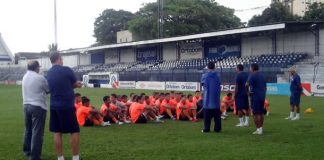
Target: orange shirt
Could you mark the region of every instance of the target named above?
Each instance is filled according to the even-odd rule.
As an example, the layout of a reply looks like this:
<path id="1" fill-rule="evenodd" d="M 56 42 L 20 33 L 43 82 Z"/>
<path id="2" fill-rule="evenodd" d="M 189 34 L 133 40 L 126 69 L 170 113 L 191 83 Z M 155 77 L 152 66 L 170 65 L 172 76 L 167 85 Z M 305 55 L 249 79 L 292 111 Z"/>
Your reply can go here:
<path id="1" fill-rule="evenodd" d="M 226 96 L 224 96 L 222 102 L 223 103 L 227 104 L 228 105 L 233 105 L 234 103 L 234 99 L 232 97 L 230 98 Z"/>
<path id="2" fill-rule="evenodd" d="M 135 123 L 140 116 L 142 114 L 145 107 L 145 105 L 144 104 L 136 103 L 138 102 L 134 103 L 133 103 L 130 108 L 130 114 L 132 123 Z"/>
<path id="3" fill-rule="evenodd" d="M 188 100 L 186 100 L 186 104 L 185 104 L 188 109 L 189 109 L 195 106 L 193 102 L 191 102 Z"/>
<path id="4" fill-rule="evenodd" d="M 185 104 L 184 104 L 181 102 L 180 102 L 177 104 L 176 111 L 177 120 L 181 119 L 180 118 L 181 111 L 184 109 L 180 107 L 187 107 L 185 102 Z"/>
<path id="5" fill-rule="evenodd" d="M 100 112 L 101 114 L 106 115 L 107 111 L 107 109 L 110 107 L 108 106 L 104 103 L 103 103 L 101 107 Z"/>
<path id="6" fill-rule="evenodd" d="M 84 126 L 86 118 L 87 118 L 90 113 L 91 109 L 90 107 L 81 106 L 77 111 L 77 119 L 78 123 L 80 126 Z"/>
<path id="7" fill-rule="evenodd" d="M 160 114 L 163 114 L 165 112 L 167 104 L 168 105 L 170 105 L 170 101 L 168 102 L 165 100 L 163 100 L 160 106 Z"/>
<path id="8" fill-rule="evenodd" d="M 170 100 L 170 104 L 169 102 L 171 109 L 176 109 L 178 103 L 180 103 L 175 99 Z"/>
<path id="9" fill-rule="evenodd" d="M 82 102 L 77 102 L 79 103 L 75 103 L 75 107 L 76 111 L 81 107 L 82 107 Z"/>

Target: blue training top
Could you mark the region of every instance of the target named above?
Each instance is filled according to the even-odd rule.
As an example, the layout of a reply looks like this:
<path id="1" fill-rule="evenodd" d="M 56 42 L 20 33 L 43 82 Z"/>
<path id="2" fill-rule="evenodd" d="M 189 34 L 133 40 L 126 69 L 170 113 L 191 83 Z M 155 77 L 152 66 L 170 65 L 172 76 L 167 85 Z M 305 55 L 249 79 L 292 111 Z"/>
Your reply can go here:
<path id="1" fill-rule="evenodd" d="M 210 71 L 202 75 L 201 82 L 203 86 L 204 91 L 203 92 L 203 108 L 206 109 L 219 109 L 220 107 L 220 95 L 221 91 L 220 80 L 216 72 L 212 71 Z"/>
<path id="2" fill-rule="evenodd" d="M 56 110 L 73 108 L 74 106 L 74 83 L 76 82 L 76 78 L 74 72 L 68 67 L 58 65 L 54 65 L 48 72 L 47 74 L 47 78 L 50 92 L 50 108 L 52 109 L 56 109 Z"/>
<path id="3" fill-rule="evenodd" d="M 249 77 L 248 82 L 250 87 L 250 91 L 252 94 L 252 98 L 257 99 L 265 99 L 266 95 L 266 82 L 264 77 L 262 73 L 258 72 L 254 72 L 256 73 L 251 73 Z"/>
<path id="4" fill-rule="evenodd" d="M 247 95 L 246 83 L 248 79 L 249 75 L 247 72 L 241 72 L 237 74 L 236 78 L 237 96 L 242 96 Z"/>
<path id="5" fill-rule="evenodd" d="M 296 74 L 292 76 L 291 79 L 290 90 L 292 94 L 300 94 L 302 93 L 301 80 L 300 76 L 297 74 Z"/>

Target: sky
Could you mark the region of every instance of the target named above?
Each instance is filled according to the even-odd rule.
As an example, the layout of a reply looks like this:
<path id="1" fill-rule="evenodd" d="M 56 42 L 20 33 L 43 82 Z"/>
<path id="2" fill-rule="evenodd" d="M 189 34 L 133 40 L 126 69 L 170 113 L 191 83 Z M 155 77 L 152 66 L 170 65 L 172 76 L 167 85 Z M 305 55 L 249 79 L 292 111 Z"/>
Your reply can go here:
<path id="1" fill-rule="evenodd" d="M 48 45 L 54 42 L 54 0 L 0 0 L 0 33 L 12 53 L 23 52 L 39 52 L 48 50 Z M 144 3 L 153 2 L 157 0 L 57 0 L 58 37 L 58 42 L 59 50 L 63 50 L 73 48 L 87 47 L 95 43 L 95 39 L 93 36 L 93 31 L 95 18 L 99 16 L 102 11 L 109 8 L 126 10 L 135 13 Z M 247 22 L 253 15 L 262 13 L 262 9 L 246 10 L 246 9 L 264 6 L 269 6 L 272 0 L 216 0 L 219 4 L 238 10 L 245 10 L 234 13 L 244 22 Z"/>

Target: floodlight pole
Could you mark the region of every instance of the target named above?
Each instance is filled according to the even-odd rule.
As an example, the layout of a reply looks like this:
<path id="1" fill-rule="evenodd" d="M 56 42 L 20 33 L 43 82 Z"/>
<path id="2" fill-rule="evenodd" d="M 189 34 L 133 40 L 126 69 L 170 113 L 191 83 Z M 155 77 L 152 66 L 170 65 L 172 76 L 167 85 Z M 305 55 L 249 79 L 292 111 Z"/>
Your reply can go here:
<path id="1" fill-rule="evenodd" d="M 57 40 L 57 5 L 56 1 L 58 0 L 54 0 L 54 38 L 55 42 L 54 42 L 56 46 L 58 45 Z"/>

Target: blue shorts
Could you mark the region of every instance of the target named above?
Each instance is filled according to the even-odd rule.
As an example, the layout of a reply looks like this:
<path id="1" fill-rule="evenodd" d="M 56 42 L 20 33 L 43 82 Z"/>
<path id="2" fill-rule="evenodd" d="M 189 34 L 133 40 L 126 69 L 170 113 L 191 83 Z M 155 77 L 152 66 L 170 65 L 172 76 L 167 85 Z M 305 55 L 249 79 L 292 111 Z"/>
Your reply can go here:
<path id="1" fill-rule="evenodd" d="M 265 99 L 255 99 L 251 98 L 251 106 L 253 114 L 264 114 L 264 109 L 265 111 L 264 107 L 264 103 Z"/>
<path id="2" fill-rule="evenodd" d="M 75 108 L 71 108 L 67 109 L 59 110 L 51 109 L 50 112 L 50 131 L 56 133 L 76 133 L 80 132 L 79 126 L 77 120 L 75 110 Z"/>
<path id="3" fill-rule="evenodd" d="M 300 101 L 301 95 L 299 94 L 292 94 L 290 97 L 290 105 L 293 106 L 299 106 L 300 105 Z"/>
<path id="4" fill-rule="evenodd" d="M 241 96 L 236 96 L 235 100 L 236 110 L 239 111 L 244 110 L 248 110 L 249 108 L 248 95 L 239 95 Z"/>

